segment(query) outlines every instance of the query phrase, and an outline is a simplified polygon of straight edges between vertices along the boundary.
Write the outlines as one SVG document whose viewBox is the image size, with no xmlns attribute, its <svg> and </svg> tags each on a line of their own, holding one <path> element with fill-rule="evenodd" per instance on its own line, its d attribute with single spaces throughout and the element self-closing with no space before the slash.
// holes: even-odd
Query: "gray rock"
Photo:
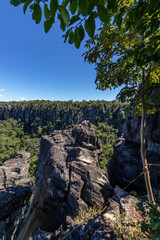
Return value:
<svg viewBox="0 0 160 240">
<path fill-rule="evenodd" d="M 20 185 L 22 184 L 18 181 L 21 181 L 26 178 L 27 178 L 29 166 L 29 161 L 30 153 L 26 152 L 22 150 L 17 152 L 17 157 L 14 159 L 9 160 L 5 162 L 3 166 L 0 167 L 0 190 L 7 189 L 5 188 L 11 187 L 14 185 Z"/>
<path fill-rule="evenodd" d="M 61 239 L 70 240 L 109 240 L 118 239 L 117 237 L 117 233 L 116 224 L 120 224 L 120 216 L 122 217 L 124 222 L 125 220 L 129 227 L 129 223 L 130 224 L 137 227 L 138 222 L 142 220 L 142 214 L 137 207 L 137 203 L 139 203 L 142 201 L 122 190 L 120 187 L 116 186 L 114 193 L 115 196 L 116 194 L 116 198 L 112 199 L 109 199 L 106 206 L 101 213 L 89 220 L 87 224 L 86 225 L 78 226 L 80 225 L 70 226 L 70 228 L 65 232 L 61 233 L 56 237 L 50 239 L 59 240 L 63 240 Z"/>
<path fill-rule="evenodd" d="M 24 211 L 24 209 L 28 202 L 32 193 L 33 187 L 33 179 L 27 178 L 29 163 L 29 158 L 30 154 L 24 151 L 20 151 L 15 159 L 9 160 L 5 162 L 4 166 L 0 166 L 0 239 L 9 240 L 13 239 L 13 236 L 15 231 Z"/>
<path fill-rule="evenodd" d="M 160 111 L 158 111 L 154 114 L 146 115 L 146 129 L 145 133 L 146 139 L 146 143 L 147 149 L 155 153 L 160 156 Z M 126 117 L 123 130 L 123 135 L 126 140 L 128 142 L 140 144 L 140 131 L 141 121 L 141 117 L 132 113 L 133 114 L 127 114 Z"/>
<path fill-rule="evenodd" d="M 114 186 L 118 185 L 122 188 L 124 187 L 132 181 L 143 171 L 141 158 L 140 151 L 140 144 L 128 141 L 127 141 L 123 138 L 121 138 L 116 141 L 114 148 L 114 153 L 108 165 L 108 172 L 109 180 L 112 186 Z M 149 168 L 152 187 L 158 190 L 160 190 L 160 167 L 156 166 L 153 166 Z M 141 193 L 145 191 L 145 187 L 144 176 L 142 175 L 134 182 L 127 188 L 127 191 L 134 190 L 138 191 Z M 147 156 L 147 159 L 148 163 L 160 164 L 160 156 L 153 151 L 147 150 L 146 152 Z"/>
<path fill-rule="evenodd" d="M 55 130 L 50 136 L 46 136 L 41 139 L 40 151 L 40 155 L 38 163 L 38 172 L 36 181 L 34 198 L 29 211 L 24 221 L 23 225 L 17 238 L 17 240 L 26 239 L 39 227 L 43 230 L 50 232 L 53 232 L 61 227 L 64 231 L 72 221 L 72 217 L 75 217 L 78 213 L 79 208 L 85 210 L 88 205 L 92 206 L 96 204 L 104 204 L 113 193 L 113 189 L 107 179 L 103 170 L 99 167 L 98 158 L 102 151 L 100 143 L 96 139 L 93 126 L 88 121 L 84 121 L 81 125 L 76 125 L 73 130 L 74 131 L 68 130 L 61 131 Z"/>
</svg>

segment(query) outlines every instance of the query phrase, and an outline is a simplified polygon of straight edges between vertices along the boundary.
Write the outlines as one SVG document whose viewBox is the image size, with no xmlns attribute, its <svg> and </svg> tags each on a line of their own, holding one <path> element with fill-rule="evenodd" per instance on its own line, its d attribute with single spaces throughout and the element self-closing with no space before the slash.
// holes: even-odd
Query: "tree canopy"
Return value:
<svg viewBox="0 0 160 240">
<path fill-rule="evenodd" d="M 99 18 L 102 23 L 108 23 L 112 21 L 120 28 L 123 23 L 127 32 L 131 28 L 129 27 L 134 27 L 135 31 L 141 35 L 143 35 L 143 38 L 149 38 L 148 44 L 145 48 L 145 52 L 147 53 L 147 58 L 151 58 L 149 59 L 152 60 L 158 61 L 159 55 L 159 45 L 156 41 L 160 41 L 159 35 L 155 34 L 159 29 L 160 23 L 160 0 L 65 0 L 61 1 L 55 0 L 10 0 L 11 4 L 17 6 L 23 3 L 23 8 L 24 14 L 28 7 L 32 14 L 32 18 L 35 22 L 37 24 L 41 22 L 42 17 L 43 13 L 45 18 L 44 23 L 44 28 L 46 33 L 50 30 L 52 26 L 55 22 L 56 18 L 60 20 L 60 26 L 63 31 L 65 31 L 64 37 L 64 41 L 68 40 L 70 44 L 74 43 L 77 48 L 79 48 L 81 42 L 84 38 L 86 32 L 91 38 L 94 36 L 96 27 L 96 18 Z M 144 46 L 140 44 L 139 48 L 144 51 Z"/>
<path fill-rule="evenodd" d="M 160 100 L 159 94 L 160 70 L 160 66 L 159 62 L 151 60 L 148 56 L 149 54 L 143 50 L 148 46 L 150 39 L 148 38 L 143 39 L 143 36 L 136 32 L 134 28 L 130 27 L 130 31 L 126 31 L 125 25 L 123 23 L 120 28 L 113 23 L 108 23 L 103 25 L 103 27 L 99 29 L 99 36 L 98 34 L 91 39 L 86 42 L 86 47 L 88 50 L 85 54 L 85 60 L 90 63 L 94 63 L 96 67 L 96 78 L 95 82 L 98 89 L 102 90 L 115 88 L 119 86 L 123 85 L 124 87 L 120 92 L 118 96 L 122 101 L 129 99 L 134 96 L 135 97 L 139 92 L 142 81 L 142 69 L 145 68 L 145 75 L 146 79 L 145 86 L 148 90 L 147 91 L 146 99 L 150 110 L 150 105 L 153 100 L 159 102 Z M 154 36 L 160 35 L 160 30 L 157 30 Z M 142 51 L 138 47 L 143 45 Z"/>
</svg>

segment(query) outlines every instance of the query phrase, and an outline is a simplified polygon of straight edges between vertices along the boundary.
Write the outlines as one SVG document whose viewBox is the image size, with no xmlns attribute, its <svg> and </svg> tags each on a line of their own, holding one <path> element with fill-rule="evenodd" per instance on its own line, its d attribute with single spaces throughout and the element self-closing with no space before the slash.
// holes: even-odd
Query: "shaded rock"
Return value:
<svg viewBox="0 0 160 240">
<path fill-rule="evenodd" d="M 108 174 L 111 185 L 115 186 L 118 185 L 123 188 L 124 187 L 129 183 L 132 181 L 143 171 L 141 158 L 140 151 L 140 145 L 137 143 L 129 142 L 124 139 L 125 138 L 121 138 L 116 141 L 114 148 L 114 153 L 108 165 Z M 153 166 L 149 168 L 150 172 L 151 181 L 152 187 L 156 189 L 160 189 L 160 167 L 156 166 L 157 167 Z M 134 190 L 142 192 L 146 191 L 145 187 L 144 176 L 142 175 L 126 189 L 129 191 L 130 190 Z M 159 155 L 152 151 L 148 150 L 147 151 L 147 159 L 148 163 L 153 163 L 158 164 L 160 163 L 160 159 Z"/>
<path fill-rule="evenodd" d="M 50 232 L 53 232 L 61 227 L 64 231 L 72 221 L 72 217 L 76 216 L 79 209 L 85 209 L 88 205 L 92 206 L 95 204 L 104 204 L 113 193 L 113 189 L 107 179 L 103 170 L 99 167 L 98 158 L 102 151 L 100 142 L 96 140 L 94 129 L 88 121 L 84 121 L 81 125 L 76 125 L 73 130 L 67 130 L 61 131 L 55 130 L 50 136 L 46 136 L 41 139 L 40 151 L 40 155 L 38 163 L 38 172 L 36 181 L 34 198 L 29 211 L 24 222 L 17 239 L 26 239 L 39 227 L 43 230 Z"/>
<path fill-rule="evenodd" d="M 30 236 L 28 240 L 48 240 L 52 238 L 53 234 L 48 232 L 43 231 L 39 229 L 36 231 L 35 232 L 31 237 Z"/>
<path fill-rule="evenodd" d="M 147 149 L 155 153 L 160 156 L 160 111 L 158 111 L 154 114 L 146 115 L 146 129 L 145 133 L 146 139 L 146 143 Z M 123 132 L 124 137 L 128 142 L 140 144 L 140 131 L 141 121 L 141 117 L 132 113 L 131 114 L 127 114 L 126 117 L 124 125 Z"/>
<path fill-rule="evenodd" d="M 59 240 L 63 240 L 61 239 L 70 240 L 110 240 L 117 239 L 118 233 L 119 235 L 117 228 L 116 229 L 116 224 L 120 224 L 120 217 L 124 216 L 123 217 L 123 221 L 127 223 L 126 226 L 130 226 L 128 225 L 135 226 L 136 229 L 137 227 L 137 223 L 141 221 L 142 221 L 142 214 L 139 210 L 136 204 L 142 201 L 124 191 L 117 186 L 116 187 L 114 193 L 114 195 L 117 197 L 113 199 L 109 199 L 107 203 L 107 205 L 102 212 L 102 213 L 93 218 L 89 220 L 87 224 L 82 226 L 74 225 L 76 226 L 71 226 L 67 231 L 60 234 L 56 237 L 50 239 Z"/>
<path fill-rule="evenodd" d="M 13 235 L 20 220 L 24 211 L 24 209 L 28 202 L 32 193 L 33 187 L 33 179 L 27 178 L 29 165 L 29 158 L 30 154 L 24 151 L 19 151 L 17 157 L 14 159 L 6 161 L 3 166 L 0 167 L 0 239 L 9 240 L 13 239 Z"/>
</svg>

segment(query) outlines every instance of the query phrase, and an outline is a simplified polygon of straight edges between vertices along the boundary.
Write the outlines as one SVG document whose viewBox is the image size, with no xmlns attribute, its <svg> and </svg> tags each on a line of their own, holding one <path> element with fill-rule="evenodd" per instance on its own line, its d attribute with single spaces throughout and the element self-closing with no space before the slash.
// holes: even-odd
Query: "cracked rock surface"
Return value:
<svg viewBox="0 0 160 240">
<path fill-rule="evenodd" d="M 102 151 L 100 142 L 96 138 L 94 130 L 89 121 L 83 121 L 82 124 L 77 125 L 71 130 L 60 131 L 56 130 L 49 136 L 44 136 L 41 140 L 40 151 L 40 155 L 38 163 L 38 171 L 35 188 L 35 195 L 25 222 L 18 239 L 27 239 L 39 226 L 43 231 L 53 232 L 61 227 L 62 229 L 66 229 L 68 225 L 72 222 L 72 217 L 76 216 L 80 208 L 84 209 L 88 206 L 91 206 L 95 204 L 104 204 L 113 193 L 113 189 L 107 179 L 103 170 L 99 167 L 98 158 Z"/>
<path fill-rule="evenodd" d="M 30 154 L 24 151 L 19 151 L 16 158 L 11 160 L 6 161 L 3 166 L 0 167 L 0 239 L 7 240 L 11 240 L 13 236 L 19 221 L 21 218 L 25 207 L 29 200 L 32 193 L 33 187 L 33 181 L 31 178 L 27 178 L 29 165 L 29 160 Z"/>
</svg>

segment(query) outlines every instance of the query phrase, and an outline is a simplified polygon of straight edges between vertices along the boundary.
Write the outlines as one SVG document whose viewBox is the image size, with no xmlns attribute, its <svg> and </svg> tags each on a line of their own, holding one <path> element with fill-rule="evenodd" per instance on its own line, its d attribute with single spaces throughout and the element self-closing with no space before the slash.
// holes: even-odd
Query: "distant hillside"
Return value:
<svg viewBox="0 0 160 240">
<path fill-rule="evenodd" d="M 11 118 L 18 120 L 20 120 L 24 123 L 25 131 L 33 135 L 38 133 L 40 135 L 48 134 L 55 129 L 61 129 L 72 128 L 74 124 L 78 124 L 85 120 L 89 120 L 92 124 L 97 125 L 100 123 L 106 123 L 109 125 L 114 125 L 112 126 L 122 132 L 122 124 L 124 120 L 124 104 L 114 101 L 110 102 L 104 101 L 84 101 L 80 102 L 66 101 L 56 101 L 34 100 L 36 101 L 12 102 L 0 102 L 0 120 L 7 120 Z"/>
</svg>

